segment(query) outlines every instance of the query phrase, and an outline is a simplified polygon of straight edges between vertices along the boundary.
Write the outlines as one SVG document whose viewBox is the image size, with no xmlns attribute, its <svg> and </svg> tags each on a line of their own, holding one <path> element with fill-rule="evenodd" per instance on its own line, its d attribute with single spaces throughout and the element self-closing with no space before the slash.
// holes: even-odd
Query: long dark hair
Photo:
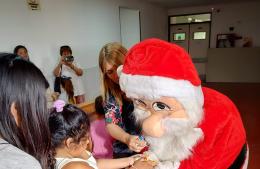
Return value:
<svg viewBox="0 0 260 169">
<path fill-rule="evenodd" d="M 90 129 L 90 122 L 88 117 L 86 113 L 82 110 L 73 105 L 69 104 L 68 104 L 64 106 L 62 111 L 61 112 L 57 112 L 55 108 L 52 109 L 51 114 L 49 118 L 49 126 L 51 133 L 51 138 L 52 148 L 55 152 L 55 148 L 62 146 L 63 146 L 63 141 L 69 138 L 73 138 L 73 140 L 77 143 L 79 143 L 82 138 L 86 136 Z"/>
<path fill-rule="evenodd" d="M 0 136 L 9 143 L 35 157 L 40 163 L 43 169 L 46 169 L 52 167 L 51 162 L 51 155 L 49 154 L 50 146 L 50 134 L 48 126 L 48 117 L 47 104 L 45 95 L 47 86 L 45 77 L 39 69 L 32 63 L 19 58 L 17 55 L 12 54 L 0 53 Z M 11 105 L 14 104 L 18 114 L 18 126 L 11 112 Z"/>
<path fill-rule="evenodd" d="M 68 99 L 69 103 L 74 104 L 75 104 L 74 95 L 74 88 L 72 83 L 71 78 L 65 77 L 67 78 L 61 77 L 61 85 L 65 91 L 68 97 Z"/>
<path fill-rule="evenodd" d="M 97 96 L 95 99 L 95 109 L 97 114 L 104 116 L 105 115 L 104 104 L 103 98 L 100 94 L 100 96 Z"/>
</svg>

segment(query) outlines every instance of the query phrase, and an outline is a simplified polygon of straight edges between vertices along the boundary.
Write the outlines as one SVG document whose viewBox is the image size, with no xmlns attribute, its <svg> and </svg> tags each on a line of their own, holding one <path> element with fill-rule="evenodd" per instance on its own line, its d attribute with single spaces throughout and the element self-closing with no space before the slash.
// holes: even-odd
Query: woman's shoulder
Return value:
<svg viewBox="0 0 260 169">
<path fill-rule="evenodd" d="M 61 168 L 64 169 L 94 169 L 86 163 L 81 161 L 73 161 L 67 164 L 63 167 Z"/>
<path fill-rule="evenodd" d="M 32 169 L 41 169 L 40 163 L 32 156 L 14 146 L 6 142 L 1 139 L 0 146 L 0 169 L 4 168 L 17 169 L 29 168 Z"/>
</svg>

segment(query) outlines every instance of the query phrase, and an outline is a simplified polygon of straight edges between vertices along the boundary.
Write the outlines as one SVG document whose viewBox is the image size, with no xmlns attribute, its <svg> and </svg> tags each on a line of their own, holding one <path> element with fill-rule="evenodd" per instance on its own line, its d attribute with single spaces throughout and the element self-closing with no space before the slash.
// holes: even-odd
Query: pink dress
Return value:
<svg viewBox="0 0 260 169">
<path fill-rule="evenodd" d="M 98 119 L 92 122 L 91 121 L 90 132 L 93 143 L 93 155 L 96 159 L 105 158 L 113 158 L 113 147 L 112 142 L 113 144 L 113 139 L 106 130 L 105 121 L 104 119 Z"/>
</svg>

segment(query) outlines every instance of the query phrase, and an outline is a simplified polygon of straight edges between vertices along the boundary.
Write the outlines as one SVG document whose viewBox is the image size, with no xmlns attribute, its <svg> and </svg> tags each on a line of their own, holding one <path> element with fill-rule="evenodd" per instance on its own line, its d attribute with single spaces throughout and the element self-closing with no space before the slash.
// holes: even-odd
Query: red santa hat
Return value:
<svg viewBox="0 0 260 169">
<path fill-rule="evenodd" d="M 136 98 L 157 99 L 163 96 L 176 98 L 180 102 L 181 102 L 191 118 L 193 122 L 197 124 L 202 119 L 202 109 L 204 100 L 201 88 L 201 83 L 196 70 L 189 55 L 183 48 L 171 43 L 157 39 L 148 39 L 137 44 L 130 49 L 126 57 L 120 77 L 120 86 L 129 98 Z"/>
</svg>

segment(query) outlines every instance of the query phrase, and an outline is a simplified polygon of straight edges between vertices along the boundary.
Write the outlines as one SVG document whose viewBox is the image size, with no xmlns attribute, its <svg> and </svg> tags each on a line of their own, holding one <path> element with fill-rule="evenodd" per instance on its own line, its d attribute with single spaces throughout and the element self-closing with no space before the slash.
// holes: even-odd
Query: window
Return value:
<svg viewBox="0 0 260 169">
<path fill-rule="evenodd" d="M 184 41 L 185 39 L 185 33 L 174 33 L 174 41 Z"/>
<path fill-rule="evenodd" d="M 176 24 L 191 23 L 206 22 L 212 21 L 211 20 L 211 14 L 209 13 L 207 14 L 202 14 L 188 15 L 178 16 L 174 16 L 170 17 L 170 24 Z"/>
<path fill-rule="evenodd" d="M 206 32 L 194 32 L 193 35 L 193 39 L 196 40 L 202 40 L 206 39 Z"/>
</svg>

